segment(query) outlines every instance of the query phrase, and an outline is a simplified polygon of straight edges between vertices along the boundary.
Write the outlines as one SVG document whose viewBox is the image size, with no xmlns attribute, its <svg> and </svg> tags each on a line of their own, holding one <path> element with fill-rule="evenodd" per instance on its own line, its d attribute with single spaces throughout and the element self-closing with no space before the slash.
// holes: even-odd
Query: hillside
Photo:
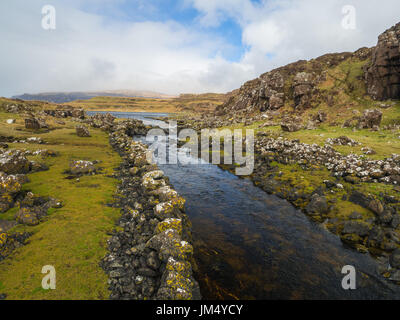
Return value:
<svg viewBox="0 0 400 320">
<path fill-rule="evenodd" d="M 229 100 L 215 111 L 217 116 L 228 116 L 234 119 L 258 115 L 265 112 L 282 119 L 286 116 L 301 123 L 297 127 L 307 126 L 307 122 L 317 116 L 317 112 L 326 112 L 326 118 L 323 122 L 333 124 L 351 121 L 358 112 L 373 107 L 389 108 L 394 104 L 389 101 L 382 103 L 374 101 L 396 100 L 400 99 L 400 53 L 399 46 L 400 24 L 397 24 L 380 35 L 377 46 L 372 48 L 362 48 L 353 53 L 346 52 L 342 53 L 328 54 L 309 61 L 302 60 L 263 74 L 258 78 L 247 82 L 239 89 L 233 92 Z M 399 123 L 397 113 L 387 115 L 390 119 L 387 124 Z M 302 119 L 294 119 L 293 116 L 298 116 Z"/>
<path fill-rule="evenodd" d="M 400 240 L 400 156 L 400 23 L 380 35 L 376 46 L 372 48 L 362 48 L 353 53 L 348 52 L 329 54 L 307 61 L 301 60 L 263 74 L 258 78 L 247 82 L 240 88 L 232 92 L 227 102 L 218 107 L 214 114 L 205 117 L 195 116 L 181 120 L 181 127 L 205 128 L 251 129 L 255 132 L 254 171 L 250 176 L 254 184 L 268 193 L 287 200 L 325 228 L 339 236 L 346 245 L 378 258 L 378 273 L 393 282 L 400 283 Z M 222 168 L 235 172 L 235 165 L 221 164 Z"/>
</svg>

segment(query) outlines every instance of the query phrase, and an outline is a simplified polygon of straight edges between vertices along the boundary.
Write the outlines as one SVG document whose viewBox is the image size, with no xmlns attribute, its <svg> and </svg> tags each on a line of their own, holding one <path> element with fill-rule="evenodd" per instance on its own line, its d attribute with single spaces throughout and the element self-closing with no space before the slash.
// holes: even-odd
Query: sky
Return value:
<svg viewBox="0 0 400 320">
<path fill-rule="evenodd" d="M 333 52 L 354 51 L 361 47 L 376 45 L 378 35 L 400 21 L 400 1 L 395 0 L 175 0 L 0 0 L 0 37 L 2 44 L 0 51 L 0 96 L 9 97 L 16 94 L 58 91 L 130 90 L 148 90 L 169 94 L 215 92 L 227 92 L 240 87 L 243 83 L 277 67 L 302 59 L 309 59 Z M 48 12 L 42 12 L 43 7 L 50 5 L 55 9 L 55 20 L 49 20 Z M 44 28 L 50 21 L 55 21 L 55 29 Z"/>
</svg>

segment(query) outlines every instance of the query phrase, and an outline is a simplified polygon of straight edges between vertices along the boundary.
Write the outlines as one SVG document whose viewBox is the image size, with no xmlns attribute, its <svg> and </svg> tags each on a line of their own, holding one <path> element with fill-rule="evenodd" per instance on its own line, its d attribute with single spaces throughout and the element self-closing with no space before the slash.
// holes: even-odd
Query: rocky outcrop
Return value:
<svg viewBox="0 0 400 320">
<path fill-rule="evenodd" d="M 247 116 L 270 110 L 279 110 L 286 104 L 293 107 L 302 109 L 310 107 L 318 103 L 320 98 L 315 86 L 326 78 L 325 71 L 329 68 L 337 66 L 340 63 L 351 57 L 356 57 L 359 59 L 364 59 L 371 53 L 367 48 L 362 56 L 361 52 L 351 53 L 328 54 L 312 60 L 308 61 L 301 60 L 283 67 L 273 70 L 262 75 L 258 78 L 247 82 L 239 89 L 229 94 L 230 97 L 227 102 L 216 108 L 216 115 L 221 116 L 227 116 L 234 118 L 238 115 L 242 114 Z"/>
<path fill-rule="evenodd" d="M 306 108 L 310 107 L 310 103 L 313 86 L 313 75 L 309 73 L 304 72 L 300 72 L 294 77 L 293 84 L 294 94 L 293 99 L 294 97 L 295 108 L 303 107 Z"/>
<path fill-rule="evenodd" d="M 118 225 L 124 230 L 115 233 L 109 241 L 109 254 L 104 258 L 102 265 L 110 277 L 111 299 L 157 299 L 161 300 L 190 299 L 200 299 L 199 287 L 192 274 L 193 262 L 193 248 L 191 244 L 191 225 L 184 211 L 184 199 L 169 185 L 167 176 L 154 165 L 148 162 L 147 157 L 148 148 L 139 142 L 132 141 L 131 137 L 126 134 L 127 131 L 131 132 L 133 128 L 119 124 L 110 135 L 111 144 L 120 153 L 124 160 L 116 175 L 121 181 L 118 192 L 121 196 L 117 206 L 122 208 L 122 216 Z"/>
<path fill-rule="evenodd" d="M 400 99 L 400 22 L 380 35 L 377 46 L 373 49 L 372 58 L 372 63 L 365 68 L 365 76 L 368 94 L 373 98 L 379 100 L 396 99 Z"/>
</svg>

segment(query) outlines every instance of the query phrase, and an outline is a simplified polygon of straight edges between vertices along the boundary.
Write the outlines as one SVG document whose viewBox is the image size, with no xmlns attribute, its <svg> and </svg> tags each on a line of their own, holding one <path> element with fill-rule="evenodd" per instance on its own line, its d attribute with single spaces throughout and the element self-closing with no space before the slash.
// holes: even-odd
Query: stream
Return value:
<svg viewBox="0 0 400 320">
<path fill-rule="evenodd" d="M 289 203 L 254 186 L 250 180 L 239 178 L 213 164 L 203 163 L 197 165 L 165 164 L 157 164 L 169 178 L 172 185 L 186 200 L 186 211 L 193 225 L 193 241 L 197 266 L 195 277 L 199 282 L 203 299 L 363 299 L 400 299 L 400 287 L 382 279 L 376 271 L 377 263 L 369 254 L 362 254 L 345 246 L 338 237 L 325 230 L 322 225 L 313 222 Z M 153 118 L 168 116 L 167 114 L 137 113 L 111 113 L 118 118 L 134 118 L 144 121 L 145 124 L 165 127 L 165 123 Z M 344 290 L 341 283 L 344 276 L 341 272 L 345 265 L 355 266 L 357 273 L 357 290 Z"/>
</svg>

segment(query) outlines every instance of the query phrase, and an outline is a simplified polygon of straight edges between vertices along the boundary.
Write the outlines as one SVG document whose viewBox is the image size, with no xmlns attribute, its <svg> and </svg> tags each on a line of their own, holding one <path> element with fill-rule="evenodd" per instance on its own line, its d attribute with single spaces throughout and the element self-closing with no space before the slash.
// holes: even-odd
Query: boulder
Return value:
<svg viewBox="0 0 400 320">
<path fill-rule="evenodd" d="M 39 130 L 41 127 L 40 121 L 35 118 L 28 118 L 26 119 L 25 120 L 25 127 L 26 129 L 35 130 Z"/>
<path fill-rule="evenodd" d="M 364 112 L 364 113 L 362 117 L 359 121 L 358 126 L 359 129 L 371 129 L 375 127 L 379 127 L 381 123 L 382 119 L 382 112 L 376 109 L 369 109 Z"/>
<path fill-rule="evenodd" d="M 290 132 L 295 132 L 303 129 L 303 127 L 301 123 L 300 122 L 296 122 L 288 120 L 285 120 L 287 121 L 281 123 L 281 127 L 283 131 Z"/>
<path fill-rule="evenodd" d="M 30 162 L 21 151 L 15 150 L 10 150 L 0 154 L 0 171 L 1 171 L 7 174 L 25 174 L 29 172 L 30 170 Z"/>
<path fill-rule="evenodd" d="M 317 194 L 314 194 L 306 208 L 306 212 L 310 215 L 318 215 L 325 214 L 329 212 L 329 207 L 326 198 Z"/>
<path fill-rule="evenodd" d="M 363 222 L 353 221 L 347 221 L 344 223 L 344 227 L 342 231 L 342 234 L 354 234 L 361 237 L 364 237 L 368 235 L 371 228 L 370 225 L 367 224 Z"/>
<path fill-rule="evenodd" d="M 73 161 L 70 165 L 70 172 L 74 175 L 78 175 L 91 174 L 96 172 L 96 169 L 94 163 L 90 161 L 78 160 L 77 161 Z"/>
<path fill-rule="evenodd" d="M 90 134 L 88 128 L 85 126 L 79 125 L 77 126 L 76 127 L 76 132 L 79 138 L 80 137 L 90 137 Z"/>
<path fill-rule="evenodd" d="M 41 208 L 40 207 L 30 208 L 25 207 L 27 208 L 22 208 L 16 213 L 15 218 L 17 222 L 25 225 L 32 226 L 38 225 L 40 221 L 40 217 L 44 215 Z"/>
</svg>

